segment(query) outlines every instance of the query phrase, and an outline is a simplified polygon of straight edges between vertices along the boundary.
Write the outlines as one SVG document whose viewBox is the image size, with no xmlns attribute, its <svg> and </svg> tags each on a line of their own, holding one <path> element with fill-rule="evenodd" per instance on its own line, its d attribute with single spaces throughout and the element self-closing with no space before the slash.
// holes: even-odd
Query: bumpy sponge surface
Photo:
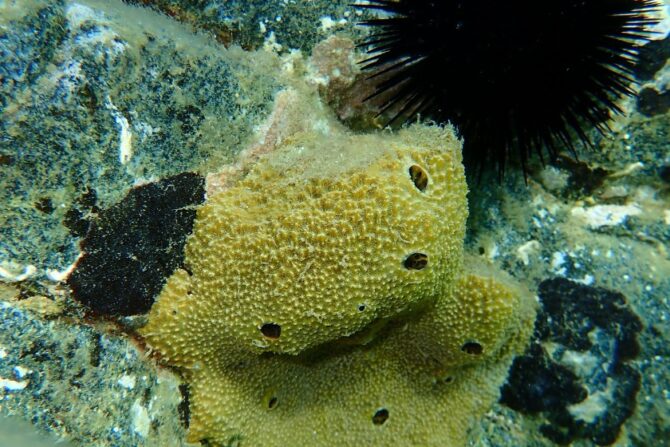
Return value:
<svg viewBox="0 0 670 447">
<path fill-rule="evenodd" d="M 301 135 L 255 168 L 239 185 L 211 197 L 198 211 L 193 234 L 186 247 L 186 271 L 177 273 L 162 293 L 171 299 L 159 299 L 152 316 L 152 328 L 172 337 L 155 347 L 178 362 L 196 340 L 201 349 L 214 354 L 236 350 L 297 354 L 309 348 L 356 333 L 374 321 L 389 318 L 443 295 L 444 285 L 449 283 L 459 267 L 466 216 L 466 189 L 460 157 L 453 134 L 437 128 L 404 132 L 404 140 L 388 136 L 352 137 L 341 133 L 323 141 L 310 134 Z"/>
<path fill-rule="evenodd" d="M 484 276 L 463 273 L 463 241 L 467 216 L 466 187 L 458 142 L 451 129 L 416 125 L 395 134 L 355 136 L 340 132 L 298 134 L 260 162 L 240 182 L 210 197 L 198 211 L 193 233 L 187 244 L 184 268 L 177 270 L 167 282 L 141 332 L 150 347 L 183 372 L 192 389 L 190 440 L 208 439 L 212 445 L 286 446 L 291 445 L 463 445 L 467 429 L 494 401 L 513 354 L 523 346 L 532 328 L 532 307 L 521 289 L 498 282 L 486 271 Z"/>
</svg>

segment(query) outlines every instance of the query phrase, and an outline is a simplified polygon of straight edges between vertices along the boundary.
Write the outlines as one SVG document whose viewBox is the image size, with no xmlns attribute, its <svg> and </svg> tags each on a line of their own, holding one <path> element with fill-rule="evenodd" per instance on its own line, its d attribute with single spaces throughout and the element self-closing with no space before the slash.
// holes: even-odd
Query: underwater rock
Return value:
<svg viewBox="0 0 670 447">
<path fill-rule="evenodd" d="M 198 209 L 193 234 L 186 243 L 184 266 L 172 275 L 149 313 L 148 324 L 139 331 L 148 345 L 165 363 L 179 368 L 190 387 L 189 441 L 207 440 L 211 445 L 343 445 L 465 445 L 467 430 L 494 403 L 512 357 L 522 350 L 532 329 L 534 309 L 529 293 L 501 274 L 469 259 L 463 267 L 463 241 L 467 216 L 466 187 L 458 140 L 451 129 L 416 125 L 395 134 L 352 135 L 331 122 L 326 131 L 322 125 L 290 136 L 283 145 L 261 158 L 239 182 L 215 193 Z"/>
<path fill-rule="evenodd" d="M 284 84 L 279 58 L 267 51 L 246 52 L 238 47 L 226 48 L 149 9 L 130 6 L 119 0 L 1 1 L 0 5 L 0 203 L 13 205 L 0 207 L 0 259 L 37 267 L 36 278 L 45 278 L 48 270 L 66 271 L 78 256 L 78 239 L 62 225 L 73 202 L 89 191 L 95 192 L 100 207 L 108 207 L 119 201 L 134 184 L 230 162 L 253 135 L 253 128 L 267 117 L 274 93 Z M 45 206 L 50 200 L 54 208 L 52 213 L 44 213 Z M 82 223 L 81 216 L 72 215 L 72 223 Z"/>
<path fill-rule="evenodd" d="M 178 378 L 168 371 L 156 369 L 126 336 L 106 334 L 93 328 L 61 319 L 48 321 L 30 311 L 17 308 L 5 302 L 0 302 L 0 319 L 2 326 L 0 333 L 0 447 L 37 447 L 23 430 L 23 425 L 14 423 L 7 428 L 2 418 L 8 415 L 30 423 L 36 431 L 53 433 L 43 445 L 52 447 L 57 445 L 123 447 L 183 447 L 184 429 L 179 421 L 177 409 L 180 399 Z M 5 432 L 9 428 L 9 437 Z"/>
<path fill-rule="evenodd" d="M 19 446 L 28 447 L 72 447 L 71 443 L 55 438 L 46 436 L 37 432 L 34 427 L 18 418 L 4 418 L 0 416 L 0 447 L 15 447 Z"/>
<path fill-rule="evenodd" d="M 125 0 L 129 3 L 147 6 L 198 29 L 210 32 L 217 40 L 225 45 L 239 45 L 246 49 L 257 49 L 264 45 L 273 47 L 277 50 L 286 50 L 297 49 L 308 52 L 319 41 L 335 31 L 354 33 L 361 31 L 356 29 L 358 17 L 348 0 L 316 0 L 293 2 L 278 0 L 227 0 L 223 2 L 215 0 L 203 0 L 196 2 L 188 0 Z"/>
<path fill-rule="evenodd" d="M 567 175 L 566 184 L 560 191 L 565 196 L 570 196 L 574 198 L 586 196 L 593 194 L 599 188 L 600 188 L 610 172 L 601 167 L 593 167 L 582 161 L 579 161 L 564 155 L 559 155 L 548 164 L 554 168 L 559 170 Z"/>
<path fill-rule="evenodd" d="M 585 437 L 598 445 L 609 445 L 615 442 L 622 424 L 634 413 L 641 375 L 631 363 L 639 351 L 637 337 L 642 328 L 641 320 L 629 307 L 622 294 L 580 284 L 561 278 L 542 281 L 539 287 L 540 307 L 529 351 L 514 361 L 508 381 L 502 388 L 501 402 L 518 411 L 540 415 L 546 420 L 539 429 L 546 437 L 559 444 L 567 444 Z"/>
<path fill-rule="evenodd" d="M 189 421 L 189 400 L 195 413 L 193 434 L 207 421 L 228 433 L 207 432 L 210 439 L 225 439 L 225 444 L 249 444 L 251 431 L 264 429 L 281 438 L 294 423 L 298 427 L 334 427 L 364 443 L 373 436 L 392 436 L 411 422 L 439 431 L 474 426 L 468 444 L 489 447 L 556 445 L 532 426 L 547 413 L 524 414 L 498 404 L 482 417 L 508 370 L 504 351 L 489 353 L 483 332 L 462 344 L 454 343 L 448 352 L 474 362 L 468 366 L 424 366 L 433 359 L 403 345 L 418 315 L 403 315 L 294 355 L 266 353 L 226 369 L 228 380 L 191 381 L 191 393 L 169 370 L 148 362 L 143 347 L 107 319 L 85 318 L 47 269 L 65 270 L 78 257 L 79 240 L 88 232 L 91 216 L 121 200 L 133 186 L 187 171 L 208 173 L 232 162 L 245 147 L 266 155 L 275 144 L 292 144 L 294 137 L 278 131 L 264 139 L 253 135 L 271 113 L 273 100 L 286 85 L 286 69 L 300 78 L 307 62 L 296 52 L 281 58 L 268 52 L 247 52 L 214 44 L 208 34 L 193 34 L 169 18 L 114 0 L 0 1 L 0 115 L 0 280 L 14 284 L 19 294 L 0 309 L 0 376 L 7 387 L 0 389 L 0 414 L 13 413 L 76 444 L 116 447 L 183 447 L 185 432 L 178 420 Z M 636 113 L 613 124 L 615 132 L 600 140 L 603 151 L 583 151 L 581 159 L 588 171 L 561 166 L 561 173 L 572 177 L 556 197 L 530 178 L 528 184 L 484 176 L 469 206 L 481 215 L 468 226 L 469 248 L 529 284 L 540 283 L 549 272 L 621 291 L 647 324 L 641 338 L 641 353 L 635 364 L 643 376 L 635 414 L 627 420 L 616 443 L 633 446 L 658 445 L 670 437 L 668 424 L 670 287 L 667 145 L 670 122 L 663 114 L 648 118 Z M 610 199 L 606 204 L 625 205 L 644 196 L 654 201 L 641 203 L 641 214 L 616 227 L 594 231 L 574 222 L 570 209 L 595 205 L 601 200 L 600 188 L 627 186 L 630 194 Z M 590 385 L 568 367 L 545 356 L 531 358 L 530 368 L 547 367 L 538 405 L 545 408 L 577 404 Z M 347 38 L 355 17 L 340 28 L 340 15 L 323 16 L 323 28 L 316 31 L 298 17 L 260 24 L 252 12 L 244 18 L 249 35 L 264 27 L 253 39 L 272 48 L 293 46 L 279 29 L 288 24 L 296 40 L 343 29 Z M 269 11 L 318 5 L 323 15 L 337 2 L 230 1 L 222 3 L 242 8 L 266 3 Z M 287 104 L 274 122 L 279 129 L 288 110 L 300 117 L 303 133 L 322 126 L 316 115 Z M 223 191 L 234 186 L 259 158 L 251 156 L 213 189 Z M 333 65 L 331 47 L 312 60 L 325 69 L 315 74 L 342 74 L 341 65 Z M 280 339 L 290 333 L 273 320 L 260 332 Z M 233 418 L 223 420 L 219 390 L 233 390 L 228 403 Z M 477 312 L 492 308 L 494 293 L 478 306 L 461 307 L 457 310 Z M 54 287 L 61 293 L 57 308 L 45 306 Z M 197 6 L 219 2 L 154 1 L 186 5 L 197 13 Z M 472 322 L 471 330 L 482 327 L 467 314 L 456 321 Z M 658 91 L 667 77 L 659 72 L 653 85 Z M 534 247 L 521 262 L 517 248 Z M 421 266 L 422 257 L 407 257 L 408 265 Z M 503 349 L 520 350 L 522 343 L 509 342 Z M 216 20 L 233 22 L 237 18 L 218 14 Z M 387 444 L 406 439 L 407 430 Z M 455 397 L 451 403 L 439 400 L 440 395 Z M 189 380 L 189 368 L 176 365 Z M 574 444 L 591 444 L 590 439 L 580 438 Z M 405 442 L 423 446 L 421 438 Z M 653 54 L 652 66 L 663 66 Z M 617 172 L 629 172 L 614 183 Z"/>
<path fill-rule="evenodd" d="M 100 314 L 132 315 L 147 312 L 169 276 L 183 264 L 183 250 L 187 236 L 191 233 L 196 213 L 195 207 L 205 200 L 204 178 L 194 173 L 185 173 L 133 188 L 121 202 L 101 212 L 91 223 L 90 228 L 81 243 L 82 256 L 78 260 L 73 271 L 66 280 L 75 298 Z"/>
</svg>

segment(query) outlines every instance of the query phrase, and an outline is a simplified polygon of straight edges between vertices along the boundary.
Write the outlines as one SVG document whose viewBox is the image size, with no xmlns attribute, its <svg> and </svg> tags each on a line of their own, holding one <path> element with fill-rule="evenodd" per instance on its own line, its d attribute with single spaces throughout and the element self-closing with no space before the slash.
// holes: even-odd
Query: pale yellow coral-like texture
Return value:
<svg viewBox="0 0 670 447">
<path fill-rule="evenodd" d="M 343 131 L 299 133 L 259 162 L 243 180 L 209 198 L 198 211 L 194 231 L 186 247 L 186 267 L 175 272 L 163 289 L 142 332 L 149 346 L 168 362 L 181 368 L 192 389 L 190 440 L 208 439 L 215 445 L 273 446 L 462 445 L 471 422 L 483 414 L 495 399 L 513 354 L 522 348 L 532 328 L 532 308 L 525 293 L 510 282 L 463 272 L 463 241 L 467 216 L 466 187 L 458 142 L 451 129 L 416 125 L 395 134 L 352 136 Z"/>
</svg>

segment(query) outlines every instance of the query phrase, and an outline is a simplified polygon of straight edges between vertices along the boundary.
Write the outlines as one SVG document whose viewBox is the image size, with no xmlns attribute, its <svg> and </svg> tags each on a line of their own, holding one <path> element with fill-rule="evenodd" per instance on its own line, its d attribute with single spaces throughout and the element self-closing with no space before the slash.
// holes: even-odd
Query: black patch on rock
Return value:
<svg viewBox="0 0 670 447">
<path fill-rule="evenodd" d="M 563 278 L 544 280 L 539 287 L 540 307 L 530 348 L 526 354 L 514 360 L 507 383 L 502 387 L 501 402 L 517 411 L 539 415 L 545 420 L 539 429 L 544 436 L 559 444 L 567 444 L 581 438 L 588 439 L 598 445 L 609 445 L 615 442 L 622 424 L 634 413 L 636 396 L 640 386 L 640 373 L 627 362 L 637 356 L 639 349 L 637 336 L 643 327 L 639 317 L 630 310 L 623 295 L 609 290 L 582 285 Z M 603 398 L 607 404 L 605 409 L 589 418 L 580 419 L 569 407 L 589 399 L 589 393 L 591 398 Z M 583 363 L 578 371 L 571 366 L 570 358 L 576 353 L 592 361 L 591 369 Z M 549 344 L 553 347 L 551 352 L 544 348 Z"/>
<path fill-rule="evenodd" d="M 670 183 L 670 164 L 667 164 L 659 168 L 658 174 L 659 172 L 659 176 L 665 183 Z"/>
<path fill-rule="evenodd" d="M 175 116 L 180 124 L 181 129 L 184 134 L 189 135 L 194 133 L 200 125 L 204 119 L 204 115 L 200 109 L 192 105 L 189 105 L 175 112 Z"/>
<path fill-rule="evenodd" d="M 644 88 L 639 93 L 637 100 L 637 108 L 640 113 L 648 117 L 665 114 L 670 108 L 670 91 L 660 92 L 653 88 Z"/>
<path fill-rule="evenodd" d="M 190 390 L 188 384 L 180 384 L 178 388 L 180 392 L 181 396 L 181 400 L 177 408 L 180 420 L 184 428 L 188 428 L 190 424 Z"/>
<path fill-rule="evenodd" d="M 670 35 L 661 40 L 653 40 L 646 43 L 640 48 L 638 62 L 634 69 L 635 78 L 639 81 L 650 81 L 658 71 L 664 67 L 666 62 L 670 57 Z"/>
<path fill-rule="evenodd" d="M 52 214 L 55 209 L 53 202 L 49 197 L 43 197 L 36 201 L 34 205 L 37 210 L 45 214 Z"/>
<path fill-rule="evenodd" d="M 0 166 L 9 166 L 15 163 L 15 159 L 12 155 L 8 154 L 0 154 Z"/>
<path fill-rule="evenodd" d="M 540 343 L 534 342 L 524 356 L 517 358 L 508 378 L 508 382 L 505 386 L 502 398 L 504 403 L 512 409 L 526 413 L 550 412 L 563 411 L 566 405 L 581 402 L 587 397 L 588 392 L 580 383 L 578 376 L 568 368 L 562 365 L 553 363 L 544 353 Z M 529 371 L 533 371 L 533 382 L 524 382 Z M 510 384 L 523 384 L 525 386 L 511 387 Z"/>
<path fill-rule="evenodd" d="M 77 237 L 82 238 L 86 236 L 89 230 L 91 222 L 91 217 L 100 211 L 96 204 L 97 202 L 97 196 L 94 190 L 88 186 L 81 195 L 74 201 L 72 206 L 65 214 L 63 221 L 63 225 L 70 230 L 73 235 Z"/>
<path fill-rule="evenodd" d="M 592 195 L 594 191 L 602 186 L 605 180 L 610 173 L 606 169 L 599 167 L 593 168 L 583 161 L 576 160 L 564 155 L 560 154 L 549 164 L 559 169 L 569 172 L 568 184 L 565 190 L 564 196 L 574 198 Z"/>
<path fill-rule="evenodd" d="M 203 203 L 205 195 L 203 177 L 193 173 L 183 173 L 157 182 L 133 188 L 119 203 L 99 213 L 97 219 L 93 220 L 80 246 L 83 253 L 67 281 L 76 299 L 100 314 L 113 315 L 133 315 L 147 312 L 169 276 L 184 262 L 183 250 L 187 237 L 192 231 L 197 205 Z"/>
</svg>

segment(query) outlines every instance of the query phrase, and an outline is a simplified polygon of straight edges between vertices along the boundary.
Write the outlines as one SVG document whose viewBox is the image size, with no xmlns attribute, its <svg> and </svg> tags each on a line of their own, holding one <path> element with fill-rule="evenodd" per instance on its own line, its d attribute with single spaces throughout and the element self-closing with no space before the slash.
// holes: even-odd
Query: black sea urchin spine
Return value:
<svg viewBox="0 0 670 447">
<path fill-rule="evenodd" d="M 357 7 L 386 12 L 389 16 L 362 22 L 376 29 L 360 46 L 367 48 L 370 57 L 362 62 L 364 69 L 372 71 L 377 84 L 369 99 L 376 98 L 381 101 L 380 114 L 390 113 L 390 120 L 404 120 L 420 113 L 441 122 L 452 121 L 465 138 L 464 152 L 466 163 L 481 166 L 492 163 L 502 171 L 509 156 L 515 154 L 525 171 L 528 158 L 534 151 L 542 157 L 544 147 L 553 158 L 562 147 L 574 152 L 574 136 L 590 146 L 589 129 L 594 127 L 603 134 L 612 113 L 622 113 L 616 101 L 632 94 L 632 72 L 637 60 L 638 45 L 648 39 L 650 26 L 656 23 L 653 15 L 658 5 L 654 0 L 641 0 L 373 0 Z"/>
</svg>

